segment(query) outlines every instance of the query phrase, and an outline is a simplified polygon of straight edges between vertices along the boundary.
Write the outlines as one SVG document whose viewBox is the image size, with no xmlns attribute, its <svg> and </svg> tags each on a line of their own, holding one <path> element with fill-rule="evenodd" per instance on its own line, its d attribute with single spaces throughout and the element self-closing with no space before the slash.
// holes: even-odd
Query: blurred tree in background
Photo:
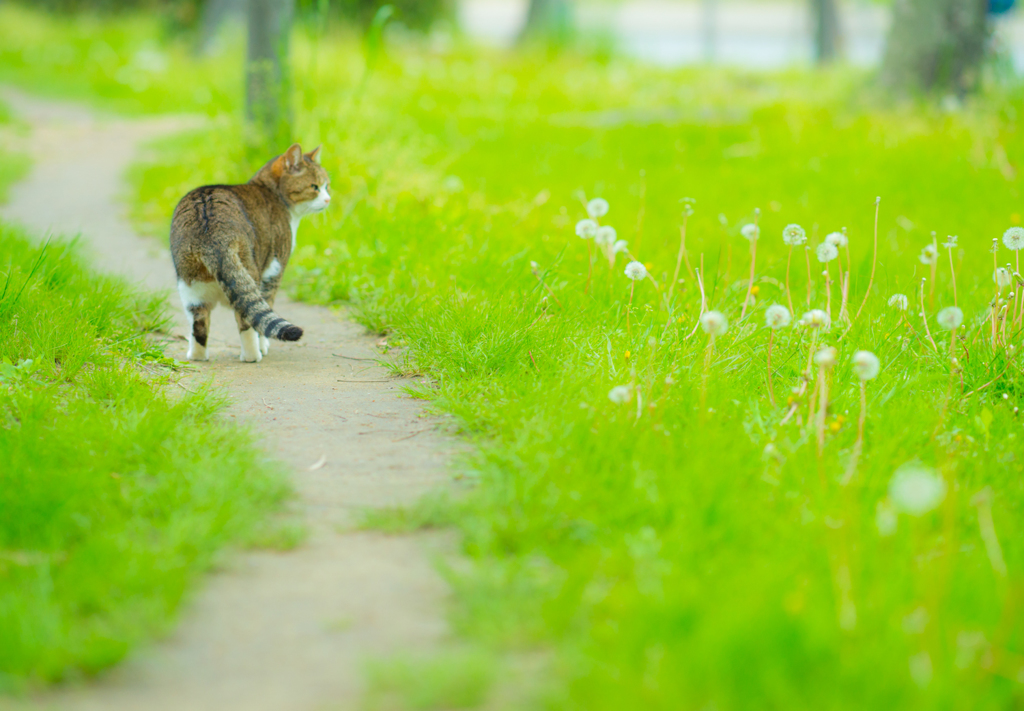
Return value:
<svg viewBox="0 0 1024 711">
<path fill-rule="evenodd" d="M 841 32 L 838 7 L 835 0 L 811 0 L 811 9 L 813 30 L 814 56 L 816 63 L 823 64 L 833 62 L 839 58 L 841 38 Z"/>
<path fill-rule="evenodd" d="M 289 141 L 291 114 L 289 102 L 288 42 L 294 11 L 294 0 L 248 0 L 248 36 L 246 70 L 246 115 L 252 126 L 257 129 L 261 140 L 283 144 Z"/>
<path fill-rule="evenodd" d="M 962 97 L 975 89 L 980 81 L 981 69 L 989 45 L 990 25 L 988 16 L 989 0 L 897 0 L 893 9 L 893 18 L 883 61 L 883 79 L 890 88 L 900 92 L 934 92 Z"/>
<path fill-rule="evenodd" d="M 301 17 L 318 17 L 325 14 L 355 22 L 364 27 L 368 27 L 381 7 L 387 5 L 393 6 L 395 10 L 395 20 L 412 29 L 425 30 L 430 28 L 434 21 L 450 14 L 453 9 L 450 0 L 298 0 L 297 10 Z"/>
<path fill-rule="evenodd" d="M 568 0 L 530 0 L 525 24 L 519 39 L 524 40 L 536 38 L 559 41 L 566 38 L 571 30 L 571 9 Z"/>
</svg>

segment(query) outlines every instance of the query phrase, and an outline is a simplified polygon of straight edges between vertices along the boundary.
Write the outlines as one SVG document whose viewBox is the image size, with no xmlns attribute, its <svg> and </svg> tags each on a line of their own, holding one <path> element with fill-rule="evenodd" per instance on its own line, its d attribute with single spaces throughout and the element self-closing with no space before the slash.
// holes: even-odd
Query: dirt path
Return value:
<svg viewBox="0 0 1024 711">
<path fill-rule="evenodd" d="M 446 479 L 444 465 L 452 446 L 423 419 L 418 403 L 400 395 L 401 381 L 390 380 L 385 370 L 366 360 L 378 357 L 372 336 L 325 308 L 278 299 L 278 312 L 307 331 L 300 344 L 274 343 L 261 364 L 239 363 L 237 329 L 227 309 L 215 310 L 210 343 L 211 362 L 200 364 L 198 377 L 210 377 L 233 398 L 227 415 L 251 424 L 264 439 L 268 454 L 290 465 L 309 539 L 293 553 L 258 552 L 233 555 L 222 570 L 207 578 L 184 608 L 175 631 L 168 638 L 142 650 L 95 683 L 36 700 L 42 707 L 68 710 L 225 711 L 293 711 L 358 708 L 365 660 L 372 656 L 431 647 L 445 639 L 445 586 L 431 565 L 431 553 L 446 546 L 443 537 L 401 537 L 346 531 L 356 508 L 408 502 Z M 6 89 L 2 97 L 32 128 L 28 148 L 34 162 L 30 177 L 13 188 L 0 216 L 42 232 L 81 233 L 99 268 L 118 272 L 154 290 L 169 292 L 174 282 L 168 251 L 135 235 L 124 217 L 122 175 L 141 143 L 187 126 L 188 120 L 163 118 L 137 121 L 105 119 L 79 106 L 40 100 Z M 168 352 L 184 359 L 185 342 L 177 341 Z M 184 334 L 183 321 L 174 299 L 178 334 Z M 327 463 L 309 471 L 322 456 Z"/>
</svg>

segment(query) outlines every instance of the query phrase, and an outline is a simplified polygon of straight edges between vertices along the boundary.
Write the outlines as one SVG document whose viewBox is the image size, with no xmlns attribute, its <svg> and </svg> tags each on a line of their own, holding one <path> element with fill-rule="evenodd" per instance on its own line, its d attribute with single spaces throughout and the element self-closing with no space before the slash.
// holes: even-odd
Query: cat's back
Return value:
<svg viewBox="0 0 1024 711">
<path fill-rule="evenodd" d="M 240 231 L 244 234 L 254 233 L 260 220 L 260 204 L 266 201 L 266 196 L 259 195 L 260 189 L 250 184 L 236 185 L 218 185 L 203 186 L 192 190 L 180 200 L 173 213 L 171 225 L 171 246 L 178 242 L 215 235 L 224 231 L 236 234 Z"/>
</svg>

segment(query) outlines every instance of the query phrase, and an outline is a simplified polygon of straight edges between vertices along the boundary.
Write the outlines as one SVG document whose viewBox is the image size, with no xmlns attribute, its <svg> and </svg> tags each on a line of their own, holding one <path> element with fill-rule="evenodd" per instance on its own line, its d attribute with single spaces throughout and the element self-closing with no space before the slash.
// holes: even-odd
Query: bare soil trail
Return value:
<svg viewBox="0 0 1024 711">
<path fill-rule="evenodd" d="M 420 403 L 401 395 L 402 384 L 376 364 L 375 338 L 329 309 L 293 302 L 281 295 L 276 310 L 307 333 L 299 344 L 274 343 L 261 364 L 242 363 L 234 317 L 223 307 L 214 311 L 208 363 L 198 363 L 194 379 L 211 378 L 233 400 L 226 414 L 252 426 L 262 438 L 268 455 L 289 465 L 309 538 L 291 552 L 245 552 L 228 556 L 222 568 L 204 580 L 186 604 L 171 635 L 140 650 L 100 680 L 34 699 L 32 706 L 73 711 L 215 711 L 294 711 L 359 708 L 365 660 L 372 656 L 433 648 L 448 636 L 443 612 L 447 590 L 431 562 L 431 555 L 450 546 L 443 536 L 392 536 L 350 530 L 354 511 L 361 507 L 408 503 L 446 480 L 446 462 L 454 445 L 423 418 Z M 69 235 L 79 232 L 97 266 L 169 295 L 178 319 L 175 334 L 184 335 L 169 253 L 161 244 L 137 237 L 125 218 L 123 173 L 144 142 L 188 126 L 188 118 L 129 120 L 102 116 L 81 106 L 43 100 L 5 89 L 2 96 L 32 129 L 25 145 L 34 163 L 29 177 L 13 188 L 0 216 L 38 231 Z M 187 343 L 178 339 L 167 352 L 183 360 Z"/>
</svg>

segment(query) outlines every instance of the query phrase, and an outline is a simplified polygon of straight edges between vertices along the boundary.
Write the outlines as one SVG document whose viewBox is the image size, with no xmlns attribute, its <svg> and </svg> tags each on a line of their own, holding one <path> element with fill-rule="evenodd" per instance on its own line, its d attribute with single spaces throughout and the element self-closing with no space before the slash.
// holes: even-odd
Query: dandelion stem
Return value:
<svg viewBox="0 0 1024 711">
<path fill-rule="evenodd" d="M 790 313 L 793 314 L 794 310 L 791 294 L 790 285 L 790 269 L 792 257 L 793 247 L 790 245 L 787 262 L 786 275 L 786 293 L 787 301 Z"/>
<path fill-rule="evenodd" d="M 585 290 L 585 295 L 589 294 L 592 279 L 593 263 L 592 247 L 591 240 L 587 239 L 588 255 L 588 275 Z"/>
<path fill-rule="evenodd" d="M 686 233 L 687 229 L 688 215 L 684 213 L 683 218 L 683 224 L 680 228 L 680 245 L 672 283 L 669 290 L 668 297 L 668 301 L 671 302 L 675 287 L 678 282 L 680 270 L 684 259 L 686 259 L 686 265 L 691 278 L 694 278 L 694 272 L 686 258 Z"/>
<path fill-rule="evenodd" d="M 926 279 L 922 278 L 920 290 L 920 296 L 921 314 L 927 338 L 933 349 L 938 354 L 938 349 L 937 345 L 932 337 L 928 323 L 927 314 L 925 310 L 924 295 L 924 284 Z"/>
<path fill-rule="evenodd" d="M 823 275 L 825 279 L 826 291 L 827 298 L 826 300 L 827 312 L 830 322 L 832 321 L 831 298 L 831 286 L 830 273 L 828 263 L 826 263 Z"/>
<path fill-rule="evenodd" d="M 878 247 L 878 228 L 880 204 L 881 197 L 876 197 L 876 207 L 874 225 L 874 242 L 872 268 L 870 274 L 869 283 L 865 292 L 863 300 L 850 325 L 851 327 L 857 319 L 865 306 L 871 291 L 876 270 Z"/>
<path fill-rule="evenodd" d="M 812 278 L 810 258 L 810 251 L 808 247 L 805 247 L 805 252 L 807 271 L 807 286 L 806 290 L 807 298 L 807 309 L 809 310 L 811 306 L 811 298 Z"/>
<path fill-rule="evenodd" d="M 931 265 L 931 283 L 929 293 L 929 307 L 934 310 L 934 299 L 937 268 L 937 258 L 932 260 Z M 937 256 L 937 241 L 933 232 L 933 241 L 932 239 L 933 253 Z"/>
<path fill-rule="evenodd" d="M 755 238 L 751 240 L 751 261 L 750 274 L 747 292 L 742 306 L 740 319 L 742 320 L 745 316 L 746 311 L 751 300 L 754 281 L 755 277 L 756 261 L 756 251 L 759 235 L 757 231 L 760 211 L 755 211 L 754 223 L 755 229 Z"/>
<path fill-rule="evenodd" d="M 627 337 L 631 339 L 631 327 L 630 323 L 631 307 L 635 289 L 635 280 L 631 280 L 630 299 L 627 308 Z"/>
<path fill-rule="evenodd" d="M 854 475 L 859 461 L 859 457 L 862 451 L 865 426 L 866 422 L 866 381 L 862 379 L 860 382 L 860 413 L 858 421 L 858 430 L 857 439 L 852 450 L 850 460 L 842 482 L 843 486 L 847 485 Z"/>
<path fill-rule="evenodd" d="M 819 382 L 818 391 L 819 395 L 816 422 L 817 436 L 818 454 L 819 460 L 823 455 L 825 436 L 825 421 L 827 412 L 828 396 L 828 388 L 827 375 L 825 366 L 820 366 L 818 376 Z"/>
<path fill-rule="evenodd" d="M 952 253 L 952 247 L 948 247 L 949 261 L 950 263 L 953 292 L 954 302 L 954 306 L 958 306 L 957 299 L 957 290 L 955 270 L 954 265 Z"/>
</svg>

